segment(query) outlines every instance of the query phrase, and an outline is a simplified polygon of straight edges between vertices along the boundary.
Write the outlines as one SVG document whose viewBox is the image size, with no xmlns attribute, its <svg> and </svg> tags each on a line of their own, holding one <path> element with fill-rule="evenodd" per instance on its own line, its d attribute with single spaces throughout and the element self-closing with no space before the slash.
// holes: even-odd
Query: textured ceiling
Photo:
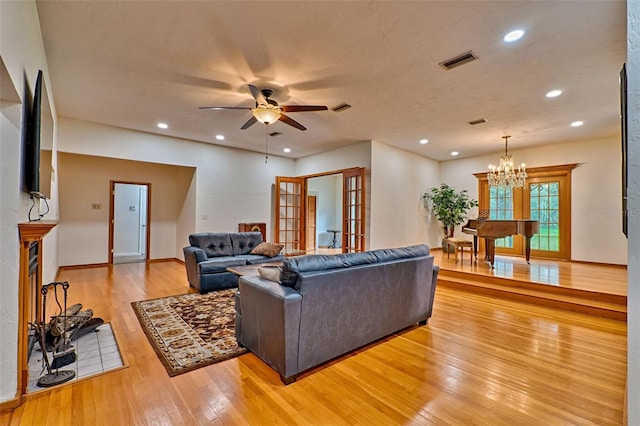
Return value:
<svg viewBox="0 0 640 426">
<path fill-rule="evenodd" d="M 606 1 L 409 1 L 380 2 L 126 1 L 37 1 L 37 5 L 57 111 L 60 116 L 256 151 L 265 150 L 265 125 L 257 124 L 244 131 L 239 129 L 251 116 L 248 110 L 198 110 L 198 106 L 255 106 L 247 84 L 274 89 L 273 98 L 281 104 L 339 105 L 345 101 L 353 107 L 344 111 L 290 113 L 291 117 L 309 128 L 303 132 L 278 121 L 267 129 L 283 133 L 268 140 L 272 153 L 296 158 L 363 140 L 375 140 L 437 160 L 451 159 L 451 151 L 460 151 L 460 158 L 501 151 L 503 134 L 513 135 L 509 145 L 512 149 L 619 134 L 618 74 L 626 55 L 626 2 Z M 471 49 L 480 59 L 448 71 L 437 65 L 441 62 Z M 527 31 L 523 39 L 507 45 L 501 38 L 516 27 Z M 564 90 L 561 97 L 549 100 L 544 94 L 551 89 Z M 467 121 L 485 118 L 489 122 L 471 127 Z M 158 130 L 156 122 L 168 122 L 169 130 Z M 584 126 L 572 129 L 570 122 L 584 120 Z M 424 137 L 430 140 L 425 146 L 417 142 Z M 215 139 L 216 133 L 227 137 L 221 142 Z M 292 149 L 291 154 L 282 154 L 284 146 Z"/>
</svg>

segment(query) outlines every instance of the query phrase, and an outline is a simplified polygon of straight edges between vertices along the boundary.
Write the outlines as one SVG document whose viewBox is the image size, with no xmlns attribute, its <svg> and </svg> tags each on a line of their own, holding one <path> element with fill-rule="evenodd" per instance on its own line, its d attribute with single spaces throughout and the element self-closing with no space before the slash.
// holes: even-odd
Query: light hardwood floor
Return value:
<svg viewBox="0 0 640 426">
<path fill-rule="evenodd" d="M 147 264 L 125 264 L 100 268 L 64 270 L 59 278 L 70 282 L 70 303 L 80 302 L 113 325 L 128 368 L 30 395 L 24 404 L 11 413 L 0 415 L 0 425 L 210 425 L 246 424 L 253 425 L 397 425 L 617 425 L 621 424 L 626 368 L 626 323 L 513 302 L 442 287 L 437 289 L 433 316 L 427 326 L 411 328 L 301 375 L 296 383 L 284 387 L 275 372 L 251 353 L 172 378 L 168 376 L 143 333 L 129 303 L 135 301 L 188 292 L 184 266 L 176 262 Z"/>
</svg>

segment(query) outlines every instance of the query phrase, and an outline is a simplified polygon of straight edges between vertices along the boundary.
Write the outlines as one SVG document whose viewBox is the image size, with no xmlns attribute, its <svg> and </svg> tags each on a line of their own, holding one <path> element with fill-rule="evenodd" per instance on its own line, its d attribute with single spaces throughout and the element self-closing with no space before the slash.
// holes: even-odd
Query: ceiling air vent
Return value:
<svg viewBox="0 0 640 426">
<path fill-rule="evenodd" d="M 481 118 L 479 119 L 467 122 L 468 124 L 473 126 L 474 125 L 485 123 L 488 121 L 484 118 Z"/>
<path fill-rule="evenodd" d="M 454 68 L 475 60 L 479 58 L 472 51 L 468 51 L 455 57 L 444 61 L 438 64 L 447 70 Z"/>
<path fill-rule="evenodd" d="M 336 112 L 340 112 L 345 110 L 351 108 L 351 105 L 344 103 L 341 104 L 332 108 L 332 110 Z"/>
<path fill-rule="evenodd" d="M 269 136 L 274 137 L 278 136 L 282 134 L 283 133 L 275 131 L 270 133 L 269 132 Z"/>
</svg>

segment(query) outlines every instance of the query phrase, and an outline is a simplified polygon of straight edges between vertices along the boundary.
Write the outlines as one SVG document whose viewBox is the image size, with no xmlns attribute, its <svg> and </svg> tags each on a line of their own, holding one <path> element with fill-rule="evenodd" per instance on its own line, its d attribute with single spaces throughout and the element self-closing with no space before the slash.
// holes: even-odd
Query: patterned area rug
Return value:
<svg viewBox="0 0 640 426">
<path fill-rule="evenodd" d="M 235 288 L 205 294 L 193 293 L 144 301 L 133 302 L 132 306 L 151 344 L 171 377 L 242 354 L 247 350 L 239 347 L 235 337 Z"/>
</svg>

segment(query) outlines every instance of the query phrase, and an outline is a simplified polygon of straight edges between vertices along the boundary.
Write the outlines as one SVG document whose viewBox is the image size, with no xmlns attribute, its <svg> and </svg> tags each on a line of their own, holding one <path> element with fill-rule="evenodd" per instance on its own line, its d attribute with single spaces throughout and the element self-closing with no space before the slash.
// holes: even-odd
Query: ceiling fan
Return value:
<svg viewBox="0 0 640 426">
<path fill-rule="evenodd" d="M 273 90 L 266 88 L 260 90 L 253 85 L 249 85 L 250 90 L 256 102 L 255 107 L 223 107 L 215 106 L 199 107 L 199 109 L 210 109 L 219 110 L 223 109 L 244 110 L 251 110 L 253 115 L 241 128 L 243 130 L 248 128 L 258 121 L 266 125 L 271 124 L 278 120 L 284 123 L 303 131 L 307 128 L 283 113 L 298 112 L 321 111 L 329 109 L 325 106 L 297 105 L 280 105 L 274 100 L 269 98 L 273 95 Z"/>
</svg>

